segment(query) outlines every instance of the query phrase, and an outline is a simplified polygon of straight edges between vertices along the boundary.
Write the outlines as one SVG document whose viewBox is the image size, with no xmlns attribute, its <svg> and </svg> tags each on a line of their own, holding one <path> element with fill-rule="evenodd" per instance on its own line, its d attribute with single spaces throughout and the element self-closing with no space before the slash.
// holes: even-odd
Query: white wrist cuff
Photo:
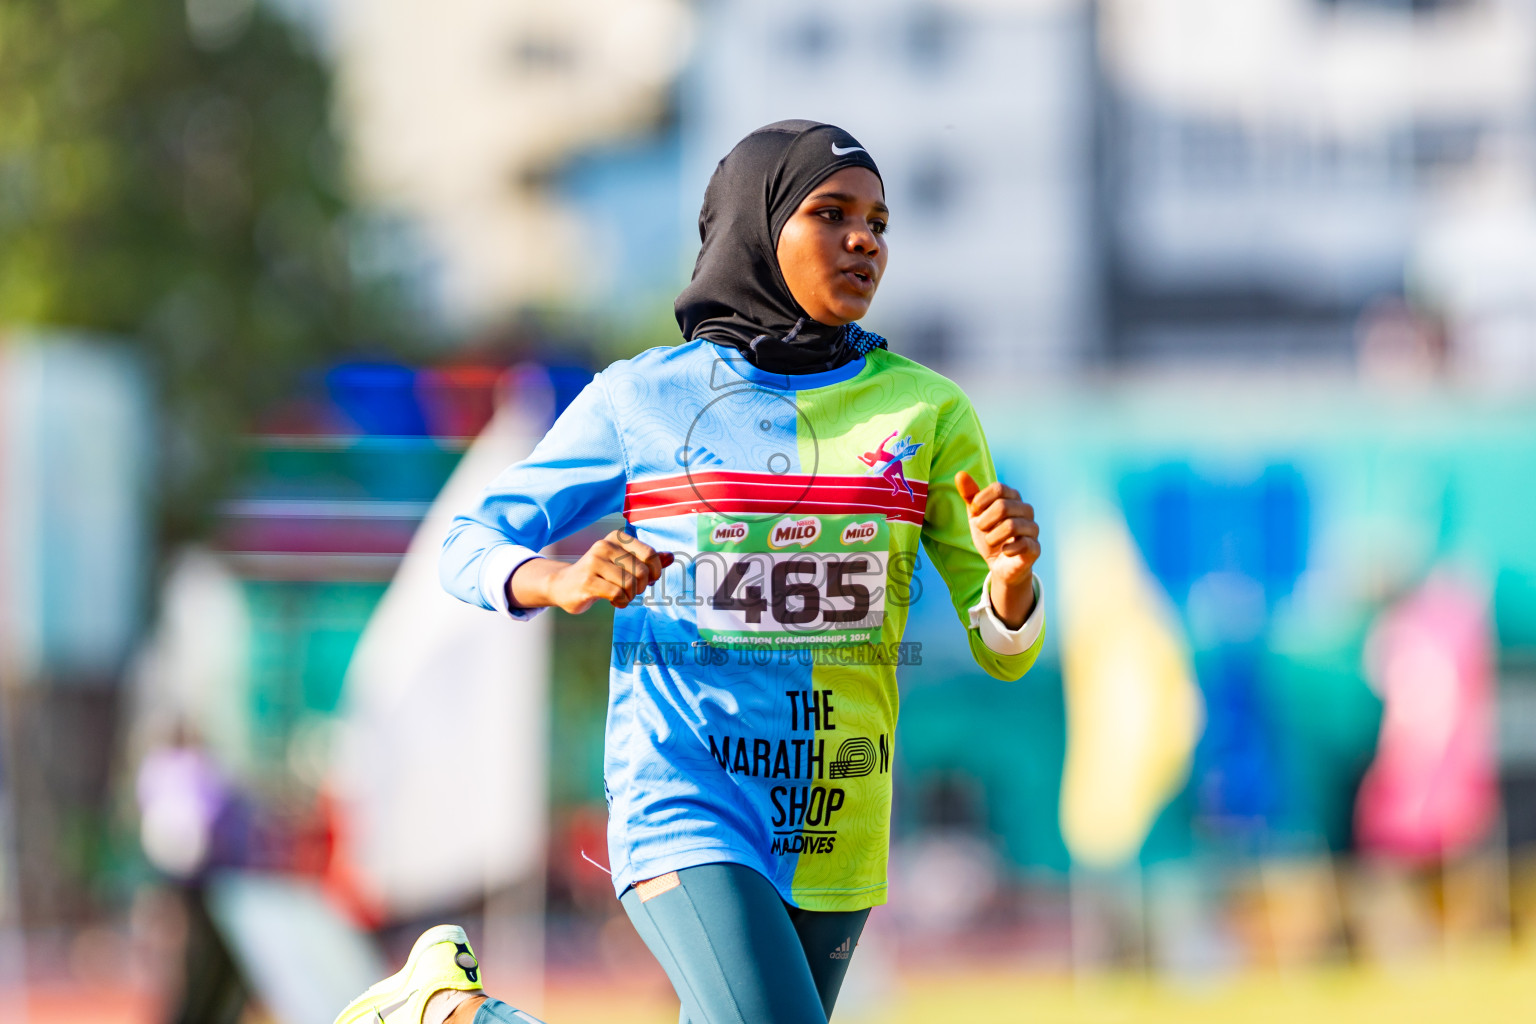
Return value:
<svg viewBox="0 0 1536 1024">
<path fill-rule="evenodd" d="M 507 544 L 494 547 L 484 557 L 481 563 L 478 585 L 482 596 L 499 612 L 517 620 L 526 620 L 541 612 L 542 608 L 527 609 L 509 606 L 506 584 L 516 570 L 525 562 L 542 556 L 538 552 L 519 545 Z"/>
<path fill-rule="evenodd" d="M 1033 575 L 1034 606 L 1026 620 L 1016 629 L 1010 629 L 997 617 L 990 600 L 990 568 L 982 584 L 980 600 L 969 609 L 970 626 L 978 631 L 985 646 L 996 654 L 1015 655 L 1029 650 L 1039 637 L 1044 625 L 1043 602 L 1041 584 L 1038 574 Z"/>
</svg>

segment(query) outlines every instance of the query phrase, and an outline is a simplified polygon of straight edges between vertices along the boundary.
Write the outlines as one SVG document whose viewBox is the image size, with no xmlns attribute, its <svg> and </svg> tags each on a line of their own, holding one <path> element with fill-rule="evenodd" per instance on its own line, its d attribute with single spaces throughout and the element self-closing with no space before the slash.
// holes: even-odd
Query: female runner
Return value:
<svg viewBox="0 0 1536 1024">
<path fill-rule="evenodd" d="M 919 543 L 940 570 L 979 666 L 997 678 L 1018 679 L 1031 667 L 1043 640 L 1043 612 L 1032 568 L 1040 552 L 1032 508 L 999 481 L 972 405 L 953 381 L 888 350 L 884 339 L 858 328 L 886 269 L 888 211 L 877 164 L 850 134 L 830 124 L 784 120 L 750 133 L 717 165 L 699 220 L 702 246 L 691 281 L 674 305 L 685 343 L 649 350 L 598 373 L 525 460 L 504 471 L 454 524 L 440 558 L 444 587 L 462 600 L 523 620 L 552 605 L 575 615 L 604 600 L 616 610 L 604 771 L 613 882 L 623 907 L 677 989 L 684 1024 L 826 1024 L 870 908 L 885 901 L 898 662 L 914 660 L 900 644 L 909 604 L 920 596 L 912 578 Z M 533 1020 L 483 992 L 477 963 L 461 928 L 444 924 L 420 936 L 404 968 L 351 1004 L 337 1022 L 469 1024 Z M 539 556 L 544 547 L 612 513 L 627 520 L 572 563 Z"/>
</svg>

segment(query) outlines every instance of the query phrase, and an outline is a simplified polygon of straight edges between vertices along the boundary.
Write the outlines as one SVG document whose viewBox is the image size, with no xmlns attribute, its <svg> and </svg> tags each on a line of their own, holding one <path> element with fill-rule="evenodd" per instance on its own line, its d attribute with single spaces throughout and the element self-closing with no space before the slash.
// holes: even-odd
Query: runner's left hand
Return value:
<svg viewBox="0 0 1536 1024">
<path fill-rule="evenodd" d="M 982 489 L 966 471 L 956 473 L 955 482 L 961 496 L 967 502 L 969 522 L 973 544 L 988 564 L 994 580 L 1013 590 L 1029 587 L 1032 598 L 1032 568 L 1040 555 L 1039 530 L 1033 507 L 1022 501 L 1017 490 L 998 481 Z"/>
</svg>

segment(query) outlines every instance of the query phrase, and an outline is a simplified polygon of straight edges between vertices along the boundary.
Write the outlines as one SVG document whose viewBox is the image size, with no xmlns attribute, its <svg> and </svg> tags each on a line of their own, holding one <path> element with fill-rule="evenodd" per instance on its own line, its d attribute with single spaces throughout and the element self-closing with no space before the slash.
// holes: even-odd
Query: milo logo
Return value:
<svg viewBox="0 0 1536 1024">
<path fill-rule="evenodd" d="M 841 536 L 841 543 L 845 545 L 861 543 L 871 540 L 877 535 L 878 529 L 877 524 L 873 521 L 849 523 L 844 529 Z"/>
<path fill-rule="evenodd" d="M 711 536 L 712 543 L 719 544 L 743 540 L 747 536 L 748 528 L 746 524 L 741 522 L 717 524 L 713 529 Z"/>
<path fill-rule="evenodd" d="M 773 527 L 768 538 L 769 546 L 775 549 L 783 548 L 793 545 L 799 545 L 802 549 L 816 540 L 821 533 L 821 520 L 813 515 L 798 519 L 783 519 Z"/>
</svg>

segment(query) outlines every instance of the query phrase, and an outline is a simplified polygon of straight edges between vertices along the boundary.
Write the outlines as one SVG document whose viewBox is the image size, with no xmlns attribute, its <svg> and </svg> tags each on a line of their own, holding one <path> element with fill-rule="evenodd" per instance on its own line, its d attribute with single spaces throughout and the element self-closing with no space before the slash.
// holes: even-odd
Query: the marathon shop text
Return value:
<svg viewBox="0 0 1536 1024">
<path fill-rule="evenodd" d="M 831 853 L 837 838 L 836 822 L 848 798 L 843 787 L 829 784 L 833 780 L 856 778 L 890 772 L 891 738 L 884 733 L 873 739 L 862 735 L 842 738 L 815 735 L 837 732 L 836 710 L 831 689 L 785 690 L 790 731 L 811 734 L 775 740 L 728 735 L 707 737 L 711 754 L 726 773 L 787 782 L 771 786 L 769 794 L 774 810 L 771 854 L 802 854 Z M 833 744 L 833 753 L 828 756 L 828 742 Z"/>
</svg>

